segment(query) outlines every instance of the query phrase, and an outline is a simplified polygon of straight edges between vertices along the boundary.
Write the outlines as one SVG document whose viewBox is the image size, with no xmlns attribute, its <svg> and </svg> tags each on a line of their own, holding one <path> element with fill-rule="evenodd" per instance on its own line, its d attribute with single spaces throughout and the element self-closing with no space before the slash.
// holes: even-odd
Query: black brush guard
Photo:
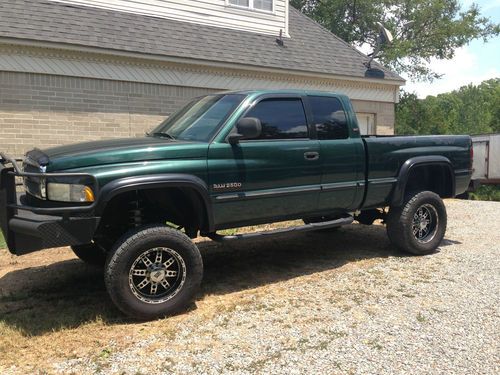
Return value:
<svg viewBox="0 0 500 375">
<path fill-rule="evenodd" d="M 23 201 L 16 191 L 16 177 L 26 178 L 31 177 L 49 179 L 73 178 L 77 179 L 84 178 L 93 181 L 93 185 L 96 189 L 98 185 L 94 176 L 82 173 L 41 173 L 23 172 L 18 163 L 23 159 L 15 159 L 0 152 L 0 226 L 9 250 L 12 254 L 21 255 L 48 248 L 73 245 L 86 244 L 91 242 L 100 218 L 93 215 L 97 201 L 89 205 L 65 205 L 61 207 L 40 207 L 33 205 L 20 203 Z"/>
</svg>

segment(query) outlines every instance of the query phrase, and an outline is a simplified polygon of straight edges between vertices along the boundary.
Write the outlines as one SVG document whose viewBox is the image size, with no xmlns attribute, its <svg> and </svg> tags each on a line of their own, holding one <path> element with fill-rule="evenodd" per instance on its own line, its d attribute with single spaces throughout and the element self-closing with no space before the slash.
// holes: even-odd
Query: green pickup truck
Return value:
<svg viewBox="0 0 500 375">
<path fill-rule="evenodd" d="M 0 225 L 10 252 L 19 255 L 51 247 L 71 246 L 78 257 L 87 262 L 104 266 L 105 284 L 112 300 L 124 313 L 139 319 L 149 319 L 168 315 L 183 309 L 195 294 L 202 279 L 203 265 L 199 250 L 191 240 L 200 234 L 217 241 L 229 241 L 283 235 L 291 231 L 328 230 L 357 221 L 365 225 L 381 218 L 386 225 L 389 238 L 398 249 L 415 254 L 430 254 L 437 248 L 444 236 L 447 220 L 446 211 L 441 198 L 453 197 L 465 191 L 470 181 L 473 149 L 470 136 L 361 136 L 350 101 L 346 96 L 327 92 L 297 91 L 239 91 L 215 94 L 197 98 L 171 116 L 142 138 L 105 140 L 30 151 L 20 160 L 0 153 Z M 303 225 L 273 231 L 224 236 L 216 232 L 225 229 L 281 221 L 302 218 Z"/>
</svg>

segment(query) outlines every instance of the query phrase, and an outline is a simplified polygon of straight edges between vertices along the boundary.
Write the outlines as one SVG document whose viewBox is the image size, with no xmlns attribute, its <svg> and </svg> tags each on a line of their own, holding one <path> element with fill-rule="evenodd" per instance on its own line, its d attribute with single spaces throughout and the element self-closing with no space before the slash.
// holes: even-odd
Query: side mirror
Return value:
<svg viewBox="0 0 500 375">
<path fill-rule="evenodd" d="M 237 133 L 230 134 L 227 141 L 231 144 L 237 144 L 240 140 L 245 139 L 252 139 L 257 138 L 261 135 L 262 129 L 261 121 L 257 118 L 251 117 L 247 117 L 240 119 L 236 126 Z"/>
</svg>

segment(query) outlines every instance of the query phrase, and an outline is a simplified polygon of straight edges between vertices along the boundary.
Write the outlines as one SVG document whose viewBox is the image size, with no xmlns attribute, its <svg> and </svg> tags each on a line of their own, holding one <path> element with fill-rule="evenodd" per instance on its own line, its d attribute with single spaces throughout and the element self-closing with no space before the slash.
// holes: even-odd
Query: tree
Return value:
<svg viewBox="0 0 500 375">
<path fill-rule="evenodd" d="M 492 79 L 482 82 L 479 87 L 486 99 L 487 105 L 488 106 L 487 110 L 491 115 L 490 121 L 489 125 L 493 132 L 500 133 L 500 78 Z"/>
<path fill-rule="evenodd" d="M 467 10 L 461 10 L 458 0 L 299 0 L 291 0 L 291 4 L 346 41 L 356 46 L 367 44 L 374 48 L 378 31 L 375 23 L 379 21 L 394 34 L 395 39 L 392 45 L 383 47 L 378 59 L 383 64 L 400 73 L 407 73 L 410 78 L 418 80 L 431 80 L 440 76 L 431 70 L 427 64 L 431 58 L 452 59 L 456 49 L 465 45 L 471 41 L 480 38 L 486 40 L 500 34 L 500 27 L 481 15 L 479 7 L 474 3 Z"/>
<path fill-rule="evenodd" d="M 500 78 L 485 81 L 476 86 L 470 84 L 452 92 L 428 97 L 424 99 L 418 99 L 415 94 L 402 93 L 400 101 L 396 106 L 396 134 L 478 134 L 496 132 L 500 132 Z"/>
<path fill-rule="evenodd" d="M 410 93 L 402 92 L 399 103 L 396 106 L 396 122 L 395 133 L 402 135 L 415 135 L 425 133 L 425 129 L 422 127 L 426 124 L 421 121 L 424 109 L 424 106 L 414 93 Z"/>
</svg>

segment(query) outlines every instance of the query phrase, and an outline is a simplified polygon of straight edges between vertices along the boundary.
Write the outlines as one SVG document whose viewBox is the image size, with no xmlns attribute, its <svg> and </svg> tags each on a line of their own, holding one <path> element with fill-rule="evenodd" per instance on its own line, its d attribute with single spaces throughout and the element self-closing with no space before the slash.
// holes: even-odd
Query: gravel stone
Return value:
<svg viewBox="0 0 500 375">
<path fill-rule="evenodd" d="M 194 373 L 211 374 L 425 374 L 500 374 L 500 203 L 489 202 L 446 200 L 449 222 L 445 239 L 436 253 L 426 256 L 409 256 L 397 252 L 390 244 L 381 225 L 345 227 L 334 233 L 293 234 L 283 239 L 258 241 L 248 244 L 214 245 L 213 252 L 208 249 L 203 255 L 208 271 L 203 288 L 212 294 L 201 293 L 197 301 L 198 308 L 179 317 L 175 331 L 170 334 L 159 332 L 140 339 L 102 359 L 84 358 L 54 361 L 51 371 L 60 373 L 141 374 L 151 373 L 178 374 Z M 234 284 L 248 282 L 248 288 L 239 287 L 223 292 L 212 286 L 225 272 L 209 271 L 225 259 L 231 265 L 242 256 L 247 264 Z M 252 268 L 264 261 L 269 270 L 269 282 L 252 283 Z M 337 237 L 328 250 L 323 248 L 326 238 Z M 283 277 L 273 278 L 276 270 L 273 259 Z"/>
</svg>

